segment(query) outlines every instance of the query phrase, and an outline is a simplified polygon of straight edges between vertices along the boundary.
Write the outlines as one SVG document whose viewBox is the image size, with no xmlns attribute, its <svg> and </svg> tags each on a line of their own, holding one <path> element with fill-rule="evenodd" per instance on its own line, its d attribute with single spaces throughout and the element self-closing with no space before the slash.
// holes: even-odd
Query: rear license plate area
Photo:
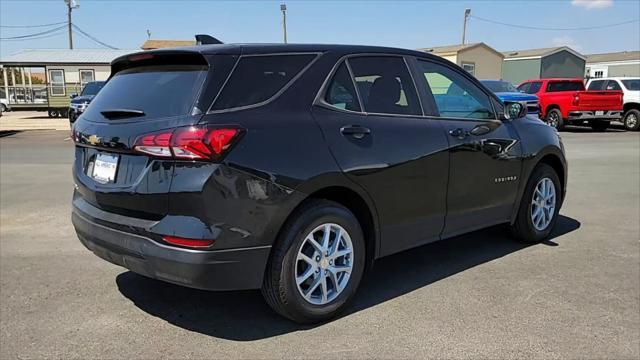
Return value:
<svg viewBox="0 0 640 360">
<path fill-rule="evenodd" d="M 595 116 L 602 116 L 604 115 L 604 111 L 595 111 Z"/>
<path fill-rule="evenodd" d="M 99 153 L 94 158 L 93 166 L 89 168 L 88 175 L 96 181 L 103 184 L 110 183 L 114 183 L 116 178 L 117 171 L 119 159 L 118 155 Z"/>
</svg>

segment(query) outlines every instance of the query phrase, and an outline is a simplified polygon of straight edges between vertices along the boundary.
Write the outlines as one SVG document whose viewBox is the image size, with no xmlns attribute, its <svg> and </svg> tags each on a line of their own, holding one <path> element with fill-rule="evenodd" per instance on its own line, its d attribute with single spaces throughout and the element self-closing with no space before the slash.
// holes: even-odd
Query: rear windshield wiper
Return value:
<svg viewBox="0 0 640 360">
<path fill-rule="evenodd" d="M 143 111 L 134 109 L 107 109 L 100 112 L 105 118 L 112 119 L 124 118 L 145 116 L 145 113 Z"/>
</svg>

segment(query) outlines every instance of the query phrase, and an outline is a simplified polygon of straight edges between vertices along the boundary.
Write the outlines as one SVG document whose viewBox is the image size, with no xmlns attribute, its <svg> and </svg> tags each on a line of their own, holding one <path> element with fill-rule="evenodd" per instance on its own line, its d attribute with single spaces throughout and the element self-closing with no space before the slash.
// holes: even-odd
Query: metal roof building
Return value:
<svg viewBox="0 0 640 360">
<path fill-rule="evenodd" d="M 586 60 L 585 56 L 574 50 L 566 46 L 559 47 L 511 51 L 503 52 L 504 60 L 502 70 L 502 78 L 516 85 L 525 80 L 532 79 L 559 77 L 575 77 L 580 78 L 584 77 Z"/>
<path fill-rule="evenodd" d="M 625 51 L 619 52 L 587 55 L 586 58 L 587 77 L 610 77 L 627 76 L 640 77 L 640 51 Z"/>
<path fill-rule="evenodd" d="M 464 44 L 419 49 L 419 50 L 437 55 L 446 59 L 462 67 L 476 77 L 482 79 L 501 79 L 502 71 L 503 54 L 497 51 L 481 41 L 480 43 Z"/>
</svg>

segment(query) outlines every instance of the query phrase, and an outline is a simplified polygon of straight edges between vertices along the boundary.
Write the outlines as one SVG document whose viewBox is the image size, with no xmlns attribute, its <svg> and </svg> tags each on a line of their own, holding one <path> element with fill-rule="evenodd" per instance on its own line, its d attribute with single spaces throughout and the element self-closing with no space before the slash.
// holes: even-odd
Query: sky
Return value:
<svg viewBox="0 0 640 360">
<path fill-rule="evenodd" d="M 516 50 L 567 45 L 585 54 L 632 50 L 640 50 L 640 21 L 608 28 L 576 31 L 571 29 L 606 25 L 640 19 L 640 0 L 604 0 L 454 1 L 294 1 L 286 0 L 288 39 L 290 43 L 329 43 L 379 45 L 414 49 L 444 45 L 459 44 L 461 39 L 464 8 L 471 8 L 471 16 L 467 28 L 467 42 L 483 42 L 500 51 Z M 267 43 L 282 42 L 282 16 L 279 1 L 141 1 L 77 0 L 81 7 L 73 11 L 73 23 L 85 32 L 105 43 L 121 49 L 138 49 L 147 38 L 147 30 L 151 31 L 151 39 L 193 39 L 194 34 L 209 34 L 227 43 Z M 16 28 L 11 26 L 50 24 L 66 21 L 66 6 L 63 0 L 0 0 L 0 38 L 5 38 L 33 34 L 60 26 L 29 28 Z M 27 48 L 68 48 L 67 32 L 60 30 L 49 37 L 32 40 L 0 40 L 0 58 Z M 79 34 L 74 34 L 74 48 L 101 48 L 101 46 Z M 482 19 L 533 27 L 554 28 L 550 31 L 515 28 L 487 22 Z"/>
</svg>

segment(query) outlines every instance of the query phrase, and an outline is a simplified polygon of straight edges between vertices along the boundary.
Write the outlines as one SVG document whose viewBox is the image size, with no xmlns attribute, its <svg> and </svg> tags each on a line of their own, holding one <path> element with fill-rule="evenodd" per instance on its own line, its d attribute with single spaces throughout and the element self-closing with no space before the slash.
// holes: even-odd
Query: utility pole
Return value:
<svg viewBox="0 0 640 360">
<path fill-rule="evenodd" d="M 69 45 L 69 49 L 73 49 L 72 25 L 72 10 L 75 9 L 79 8 L 79 5 L 76 0 L 65 0 L 65 4 L 67 5 L 68 14 L 68 33 Z"/>
<path fill-rule="evenodd" d="M 286 4 L 281 4 L 280 7 L 281 12 L 282 10 L 283 18 L 283 30 L 284 42 L 286 45 L 287 41 L 287 37 L 286 18 Z"/>
<path fill-rule="evenodd" d="M 469 16 L 470 16 L 471 10 L 472 9 L 466 8 L 464 14 L 463 30 L 462 37 L 462 45 L 464 45 L 465 44 L 466 36 L 467 21 Z"/>
</svg>

